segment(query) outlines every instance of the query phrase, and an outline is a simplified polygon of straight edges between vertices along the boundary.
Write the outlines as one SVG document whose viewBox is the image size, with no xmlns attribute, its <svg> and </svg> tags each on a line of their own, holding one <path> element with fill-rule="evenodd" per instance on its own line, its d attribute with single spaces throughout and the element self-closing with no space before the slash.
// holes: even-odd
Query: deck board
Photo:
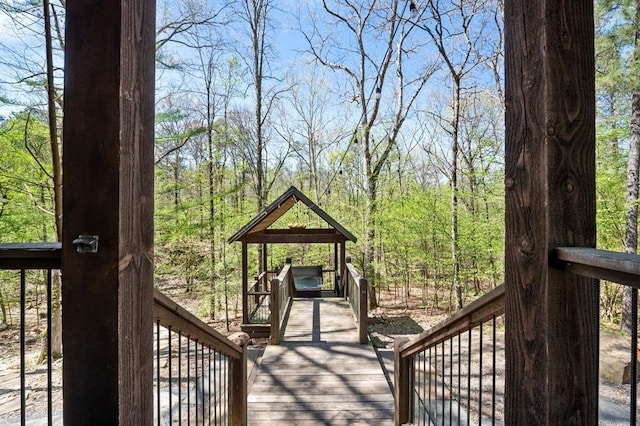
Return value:
<svg viewBox="0 0 640 426">
<path fill-rule="evenodd" d="M 282 343 L 278 346 L 270 345 L 266 349 L 256 376 L 250 388 L 248 409 L 249 425 L 301 425 L 393 425 L 394 398 L 372 345 L 358 344 L 358 331 L 348 303 L 338 298 L 312 299 L 296 299 L 292 306 Z"/>
</svg>

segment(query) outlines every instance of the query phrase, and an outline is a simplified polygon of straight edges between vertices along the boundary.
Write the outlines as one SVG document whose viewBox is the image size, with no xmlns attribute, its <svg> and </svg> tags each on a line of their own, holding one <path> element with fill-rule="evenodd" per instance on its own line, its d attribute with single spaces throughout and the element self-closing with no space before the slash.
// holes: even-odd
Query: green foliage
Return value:
<svg viewBox="0 0 640 426">
<path fill-rule="evenodd" d="M 248 69 L 237 52 L 217 56 L 199 70 L 193 63 L 203 48 L 191 50 L 191 57 L 181 57 L 182 51 L 168 49 L 164 38 L 156 57 L 160 67 L 172 80 L 159 98 L 156 126 L 155 234 L 156 276 L 158 283 L 199 295 L 203 314 L 219 317 L 226 301 L 236 306 L 240 290 L 240 244 L 228 244 L 226 239 L 257 214 L 254 182 L 255 158 L 249 148 L 255 144 L 249 101 L 251 88 L 243 87 Z M 450 140 L 446 101 L 440 104 L 444 112 L 430 122 L 436 95 L 444 86 L 440 81 L 437 87 L 425 87 L 428 99 L 416 99 L 417 115 L 412 110 L 379 175 L 375 214 L 374 269 L 377 286 L 393 292 L 401 303 L 419 296 L 425 309 L 450 309 L 453 276 L 450 171 Z M 468 301 L 504 280 L 504 209 L 502 105 L 494 100 L 497 96 L 478 82 L 487 77 L 474 75 L 469 81 L 461 107 L 459 179 L 458 260 L 463 297 Z M 631 93 L 640 82 L 637 62 L 633 61 L 634 30 L 637 26 L 633 1 L 597 0 L 596 5 L 597 174 L 597 240 L 600 248 L 620 250 L 624 241 L 625 189 Z M 302 152 L 312 141 L 323 147 L 316 175 L 287 158 L 281 169 L 274 166 L 277 153 L 265 152 L 266 175 L 277 177 L 269 191 L 272 200 L 293 183 L 359 239 L 346 248 L 358 270 L 364 270 L 363 243 L 365 239 L 367 199 L 361 131 L 374 130 L 377 143 L 384 141 L 390 110 L 381 111 L 384 120 L 371 129 L 357 129 L 356 119 L 350 116 L 353 106 L 338 103 L 326 108 L 338 111 L 330 120 L 313 116 L 327 125 L 306 140 L 307 129 L 295 129 L 288 135 L 273 122 L 264 123 L 271 147 L 292 143 Z M 2 242 L 52 240 L 55 235 L 51 201 L 51 165 L 45 117 L 24 111 L 0 122 L 0 200 L 7 198 L 0 206 L 0 238 Z M 292 256 L 294 264 L 332 265 L 334 248 L 327 244 L 269 245 L 269 269 L 274 269 Z M 274 225 L 285 229 L 288 225 L 325 226 L 298 205 Z M 606 287 L 603 291 L 603 307 L 610 319 L 619 317 L 619 287 Z M 184 51 L 197 44 L 197 31 L 174 34 Z M 258 270 L 255 250 L 249 250 L 250 277 Z M 306 121 L 284 107 L 290 126 Z M 205 97 L 204 73 L 212 85 L 209 99 Z M 335 85 L 343 96 L 350 85 L 336 80 Z M 319 200 L 314 198 L 311 181 L 320 184 Z M 42 80 L 26 79 L 26 84 L 42 86 Z M 269 108 L 281 107 L 277 95 Z M 296 159 L 303 164 L 311 159 Z"/>
<path fill-rule="evenodd" d="M 0 235 L 3 242 L 26 242 L 54 240 L 54 220 L 52 211 L 51 164 L 46 122 L 35 115 L 22 113 L 15 115 L 9 119 L 0 123 L 0 199 L 4 200 L 0 206 Z"/>
</svg>

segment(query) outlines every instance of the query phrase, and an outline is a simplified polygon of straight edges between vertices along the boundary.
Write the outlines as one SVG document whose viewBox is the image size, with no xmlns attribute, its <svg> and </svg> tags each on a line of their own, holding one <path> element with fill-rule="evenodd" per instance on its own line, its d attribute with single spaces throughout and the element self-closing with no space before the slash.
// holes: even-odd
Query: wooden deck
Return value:
<svg viewBox="0 0 640 426">
<path fill-rule="evenodd" d="M 255 379 L 249 390 L 248 405 L 248 425 L 393 425 L 394 403 L 391 390 L 372 346 L 358 344 L 358 332 L 351 312 L 347 302 L 339 298 L 297 299 L 293 302 L 283 342 L 278 346 L 270 345 L 266 349 Z"/>
</svg>

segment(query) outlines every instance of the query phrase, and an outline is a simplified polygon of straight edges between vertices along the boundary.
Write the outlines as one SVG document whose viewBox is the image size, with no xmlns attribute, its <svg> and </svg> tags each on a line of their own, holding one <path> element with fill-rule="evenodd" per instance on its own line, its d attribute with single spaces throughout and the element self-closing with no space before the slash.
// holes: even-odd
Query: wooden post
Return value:
<svg viewBox="0 0 640 426">
<path fill-rule="evenodd" d="M 66 4 L 64 134 L 63 265 L 63 336 L 64 424 L 150 425 L 153 421 L 153 227 L 155 2 L 151 0 L 107 0 L 96 2 L 69 0 Z M 78 253 L 73 243 L 80 235 L 98 235 L 97 253 Z"/>
<path fill-rule="evenodd" d="M 270 343 L 277 346 L 280 342 L 280 282 L 278 278 L 276 278 L 271 281 L 271 322 L 270 339 Z"/>
<path fill-rule="evenodd" d="M 230 358 L 229 369 L 230 384 L 229 389 L 229 400 L 230 424 L 234 426 L 243 426 L 247 424 L 247 397 L 248 393 L 247 360 L 247 348 L 250 338 L 246 333 L 237 333 L 229 337 L 231 340 L 242 348 L 242 355 L 241 359 L 236 359 Z"/>
<path fill-rule="evenodd" d="M 264 272 L 268 271 L 268 247 L 266 243 L 262 243 L 262 269 Z"/>
<path fill-rule="evenodd" d="M 343 265 L 343 274 L 342 281 L 343 279 L 344 296 L 343 296 L 345 300 L 348 300 L 349 296 L 349 289 L 351 277 L 347 264 L 351 264 L 351 257 L 346 257 L 345 262 Z"/>
<path fill-rule="evenodd" d="M 242 258 L 241 262 L 242 276 L 242 290 L 243 312 L 243 324 L 249 324 L 248 299 L 248 246 L 246 242 L 242 240 Z"/>
<path fill-rule="evenodd" d="M 400 426 L 411 422 L 413 383 L 414 376 L 412 359 L 402 358 L 400 355 L 400 348 L 411 339 L 404 337 L 399 337 L 394 339 L 394 388 L 395 410 L 395 425 Z"/>
<path fill-rule="evenodd" d="M 292 270 L 289 270 L 291 271 L 287 274 L 288 280 L 288 286 L 289 296 L 290 298 L 294 297 L 295 293 L 295 284 Z M 292 263 L 292 258 L 288 256 L 285 260 L 285 266 L 287 265 L 291 265 Z M 288 307 L 281 307 L 282 309 L 286 309 Z"/>
<path fill-rule="evenodd" d="M 368 343 L 368 283 L 366 279 L 360 278 L 358 283 L 359 291 L 358 323 L 359 331 L 359 340 L 362 345 Z"/>
<path fill-rule="evenodd" d="M 338 248 L 339 244 L 338 243 L 334 243 L 334 288 L 335 296 L 339 296 L 339 289 L 338 280 L 340 275 L 339 271 L 338 256 Z"/>
<path fill-rule="evenodd" d="M 343 293 L 345 288 L 344 284 L 346 268 L 346 241 L 340 244 L 340 265 L 341 277 L 343 285 Z"/>
<path fill-rule="evenodd" d="M 595 118 L 593 2 L 570 0 L 560 2 L 549 0 L 507 0 L 505 4 L 506 136 L 506 247 L 505 251 L 506 315 L 506 354 L 505 425 L 551 425 L 598 424 L 597 366 L 598 362 L 598 286 L 596 280 L 580 277 L 554 269 L 548 264 L 551 249 L 560 246 L 595 247 Z"/>
</svg>

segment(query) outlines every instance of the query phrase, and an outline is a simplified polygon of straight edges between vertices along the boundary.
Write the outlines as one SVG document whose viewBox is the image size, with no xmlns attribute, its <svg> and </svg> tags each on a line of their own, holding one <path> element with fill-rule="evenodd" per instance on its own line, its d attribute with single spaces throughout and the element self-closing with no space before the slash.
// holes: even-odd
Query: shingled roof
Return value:
<svg viewBox="0 0 640 426">
<path fill-rule="evenodd" d="M 258 235 L 264 235 L 265 242 L 293 242 L 291 241 L 279 241 L 275 235 L 283 235 L 276 233 L 270 233 L 268 228 L 281 217 L 299 201 L 303 202 L 306 206 L 326 222 L 333 230 L 334 239 L 339 236 L 341 240 L 356 242 L 357 238 L 347 230 L 294 186 L 291 187 L 233 235 L 228 240 L 229 244 L 236 241 L 249 241 L 256 242 L 260 239 Z M 319 235 L 329 235 L 325 233 L 318 233 L 322 230 L 306 229 L 294 230 L 287 230 L 287 235 L 294 235 L 305 236 L 305 238 L 301 238 L 300 242 L 329 242 L 326 237 L 319 237 Z M 320 240 L 314 241 L 312 237 L 314 235 L 318 236 Z"/>
</svg>

